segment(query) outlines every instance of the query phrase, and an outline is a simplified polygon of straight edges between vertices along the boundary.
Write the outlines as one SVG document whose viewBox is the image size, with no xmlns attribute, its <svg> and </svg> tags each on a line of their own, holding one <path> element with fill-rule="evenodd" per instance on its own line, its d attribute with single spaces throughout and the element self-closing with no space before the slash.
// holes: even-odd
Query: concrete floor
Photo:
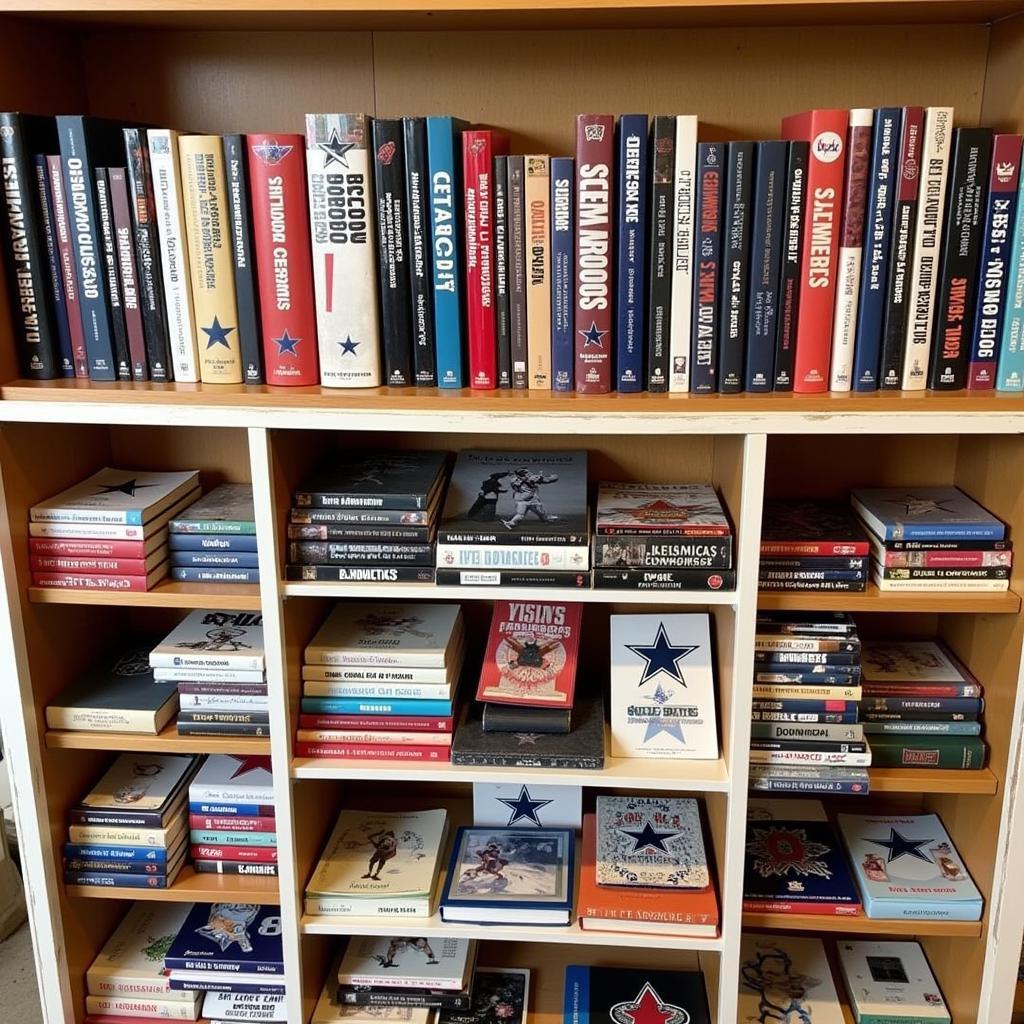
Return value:
<svg viewBox="0 0 1024 1024">
<path fill-rule="evenodd" d="M 42 1024 L 43 1019 L 40 1007 L 29 926 L 25 924 L 9 938 L 0 944 L 0 993 L 2 993 L 2 1019 L 19 1024 Z"/>
</svg>

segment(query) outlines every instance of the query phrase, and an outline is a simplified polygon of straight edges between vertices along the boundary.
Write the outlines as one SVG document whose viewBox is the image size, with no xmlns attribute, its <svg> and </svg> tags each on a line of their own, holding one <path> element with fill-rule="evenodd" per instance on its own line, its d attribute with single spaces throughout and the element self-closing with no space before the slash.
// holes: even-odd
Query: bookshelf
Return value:
<svg viewBox="0 0 1024 1024">
<path fill-rule="evenodd" d="M 959 1024 L 1005 1024 L 1010 1020 L 1024 912 L 1012 851 L 1024 841 L 1019 813 L 1024 697 L 1020 684 L 1024 569 L 1016 567 L 1010 594 L 756 594 L 756 561 L 762 497 L 788 494 L 837 497 L 854 485 L 958 483 L 1010 523 L 1013 537 L 1024 538 L 1024 400 L 1000 395 L 576 395 L 174 385 L 41 384 L 17 379 L 6 294 L 0 289 L 0 692 L 47 1022 L 83 1021 L 83 973 L 132 898 L 281 902 L 291 1023 L 306 1024 L 345 925 L 304 918 L 301 895 L 339 808 L 377 798 L 466 799 L 472 780 L 582 781 L 587 789 L 658 789 L 703 793 L 722 903 L 722 934 L 713 940 L 626 939 L 577 929 L 512 930 L 484 946 L 484 962 L 527 965 L 535 971 L 531 1024 L 561 1021 L 562 972 L 568 962 L 702 968 L 717 1024 L 733 1022 L 742 929 L 919 935 Z M 735 593 L 638 595 L 584 590 L 593 670 L 600 671 L 610 611 L 705 609 L 711 614 L 717 646 L 722 754 L 715 762 L 615 762 L 599 773 L 399 766 L 292 759 L 301 651 L 335 598 L 461 600 L 474 630 L 487 620 L 488 600 L 514 592 L 283 583 L 283 522 L 295 482 L 330 446 L 351 447 L 580 447 L 589 450 L 592 480 L 615 474 L 641 480 L 711 480 L 719 487 L 738 529 L 738 584 Z M 299 130 L 304 112 L 342 108 L 386 115 L 448 112 L 510 128 L 514 151 L 570 152 L 574 115 L 583 109 L 674 111 L 681 100 L 701 117 L 703 138 L 772 137 L 783 114 L 818 104 L 949 103 L 959 122 L 1024 128 L 1024 95 L 1017 84 L 1024 50 L 1024 0 L 361 0 L 7 0 L 0 15 L 2 106 L 55 113 L 68 109 L 209 131 Z M 942 637 L 985 684 L 991 761 L 984 772 L 874 770 L 870 805 L 939 812 L 987 900 L 981 923 L 844 920 L 741 913 L 741 892 L 754 612 L 763 608 L 852 610 L 868 632 Z M 274 763 L 281 840 L 279 880 L 184 873 L 167 892 L 64 888 L 58 861 L 68 810 L 118 749 L 214 749 L 214 744 L 167 736 L 80 741 L 45 729 L 44 707 L 114 638 L 129 630 L 165 630 L 189 607 L 221 605 L 264 611 L 273 736 L 267 745 Z M 204 489 L 227 480 L 253 481 L 262 578 L 259 588 L 197 588 L 165 583 L 147 594 L 110 596 L 37 590 L 28 586 L 26 508 L 108 462 L 144 462 L 153 469 L 200 468 Z"/>
</svg>

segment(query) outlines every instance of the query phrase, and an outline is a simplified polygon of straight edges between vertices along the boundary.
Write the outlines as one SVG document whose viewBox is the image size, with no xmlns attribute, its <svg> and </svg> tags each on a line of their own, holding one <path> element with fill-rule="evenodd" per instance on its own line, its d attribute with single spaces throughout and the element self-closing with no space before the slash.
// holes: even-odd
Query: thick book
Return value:
<svg viewBox="0 0 1024 1024">
<path fill-rule="evenodd" d="M 695 277 L 695 182 L 697 170 L 697 142 L 698 120 L 696 115 L 677 115 L 675 119 L 674 214 L 672 226 L 671 311 L 668 346 L 669 390 L 684 393 L 690 391 L 690 347 L 693 306 L 693 284 Z"/>
<path fill-rule="evenodd" d="M 981 770 L 985 765 L 987 747 L 984 741 L 977 736 L 873 735 L 871 739 L 872 764 L 876 767 L 971 770 Z"/>
<path fill-rule="evenodd" d="M 488 703 L 484 705 L 481 715 L 481 727 L 484 732 L 525 732 L 566 734 L 570 731 L 572 719 L 572 708 L 540 708 Z"/>
<path fill-rule="evenodd" d="M 108 168 L 107 175 L 121 300 L 125 321 L 131 367 L 132 380 L 137 382 L 149 380 L 149 374 L 144 322 L 142 312 L 134 240 L 134 231 L 131 218 L 129 193 L 125 170 L 121 168 Z"/>
<path fill-rule="evenodd" d="M 201 903 L 193 906 L 177 935 L 165 953 L 164 964 L 167 971 L 206 971 L 229 974 L 280 976 L 284 974 L 280 911 L 279 906 L 265 906 L 237 903 Z"/>
<path fill-rule="evenodd" d="M 413 369 L 413 383 L 417 386 L 437 386 L 437 374 L 432 286 L 429 195 L 428 190 L 428 157 L 425 117 L 404 117 L 402 121 L 404 144 L 405 212 L 407 259 L 409 270 L 410 323 Z"/>
<path fill-rule="evenodd" d="M 1018 201 L 1009 254 L 1010 271 L 1006 287 L 1006 301 L 997 367 L 996 390 L 1006 392 L 1024 392 L 1024 204 Z"/>
<path fill-rule="evenodd" d="M 197 758 L 187 755 L 123 753 L 119 755 L 107 771 L 69 813 L 73 824 L 162 829 L 167 827 L 180 816 L 184 788 L 197 762 Z"/>
<path fill-rule="evenodd" d="M 294 494 L 295 505 L 303 509 L 363 509 L 412 510 L 431 509 L 436 503 L 447 458 L 445 452 L 350 452 L 338 451 L 303 480 Z M 412 517 L 401 515 L 399 522 L 414 522 Z M 292 522 L 300 521 L 293 513 Z"/>
<path fill-rule="evenodd" d="M 405 938 L 381 936 L 355 936 L 347 946 L 336 975 L 339 986 L 463 991 L 470 980 L 477 954 L 477 941 L 453 937 L 437 944 L 437 950 L 426 938 Z"/>
<path fill-rule="evenodd" d="M 525 156 L 524 217 L 524 234 L 527 255 L 525 279 L 525 292 L 527 319 L 527 387 L 533 390 L 551 390 L 551 292 L 550 159 L 546 154 Z"/>
<path fill-rule="evenodd" d="M 79 297 L 79 289 L 75 265 L 68 208 L 66 199 L 61 161 L 59 156 L 46 156 L 50 192 L 53 210 L 53 224 L 58 262 L 70 337 L 72 361 L 76 378 L 87 379 L 89 369 Z"/>
<path fill-rule="evenodd" d="M 305 121 L 306 165 L 321 385 L 329 387 L 375 387 L 380 385 L 380 329 L 375 248 L 373 176 L 370 165 L 370 118 L 364 114 L 307 114 Z"/>
<path fill-rule="evenodd" d="M 725 143 L 699 143 L 697 157 L 697 174 L 694 288 L 691 323 L 690 390 L 694 393 L 712 393 L 718 391 L 718 334 L 722 240 L 722 202 L 726 147 Z"/>
<path fill-rule="evenodd" d="M 189 804 L 208 804 L 236 802 L 273 808 L 275 801 L 269 756 L 213 754 L 208 757 L 189 785 Z"/>
<path fill-rule="evenodd" d="M 809 159 L 809 142 L 801 140 L 789 141 L 786 170 L 785 217 L 782 244 L 782 257 L 779 288 L 779 307 L 776 340 L 773 390 L 783 392 L 792 391 L 795 366 L 796 339 L 802 278 L 804 232 L 807 192 L 807 171 Z"/>
<path fill-rule="evenodd" d="M 247 136 L 255 263 L 258 277 L 265 380 L 268 385 L 306 386 L 319 383 L 316 321 L 304 158 L 305 140 L 301 134 L 279 135 L 251 134 Z"/>
<path fill-rule="evenodd" d="M 956 487 L 922 487 L 918 488 L 856 488 L 850 493 L 853 508 L 874 535 L 884 541 L 899 540 L 960 539 L 1003 540 L 1006 529 L 1005 524 Z"/>
<path fill-rule="evenodd" d="M 676 570 L 681 569 L 729 569 L 732 565 L 732 539 L 728 537 L 709 537 L 663 536 L 653 534 L 626 534 L 594 537 L 593 556 L 595 568 L 615 567 Z"/>
<path fill-rule="evenodd" d="M 64 273 L 62 265 L 56 223 L 56 215 L 48 156 L 38 153 L 34 160 L 35 179 L 40 207 L 40 226 L 43 234 L 54 312 L 54 321 L 56 332 L 56 377 L 73 378 L 75 374 L 74 349 L 64 283 Z M 58 165 L 57 178 L 61 177 Z M 66 221 L 66 209 L 64 215 Z"/>
<path fill-rule="evenodd" d="M 96 209 L 99 229 L 101 274 L 106 280 L 108 299 L 108 312 L 112 334 L 116 375 L 118 381 L 131 381 L 133 376 L 119 275 L 117 265 L 117 254 L 107 168 L 100 167 L 95 170 Z"/>
<path fill-rule="evenodd" d="M 751 215 L 754 169 L 754 142 L 730 142 L 727 146 L 727 164 L 724 185 L 722 265 L 719 319 L 719 392 L 737 393 L 743 389 L 746 330 L 746 306 L 749 266 Z"/>
<path fill-rule="evenodd" d="M 646 385 L 648 391 L 663 392 L 669 389 L 669 351 L 672 317 L 671 310 L 673 298 L 673 252 L 675 221 L 675 196 L 674 191 L 676 123 L 674 117 L 658 115 L 653 119 L 650 130 L 649 199 L 648 275 L 647 284 L 648 306 L 646 321 L 647 331 Z"/>
<path fill-rule="evenodd" d="M 592 1021 L 614 1020 L 636 1021 L 648 1018 L 685 1024 L 710 1024 L 711 1018 L 706 992 L 704 974 L 695 970 L 655 970 L 647 968 L 600 967 L 569 965 L 566 970 L 563 1024 L 588 1024 Z"/>
<path fill-rule="evenodd" d="M 528 325 L 526 299 L 527 250 L 525 216 L 526 209 L 525 192 L 526 162 L 522 154 L 504 157 L 506 172 L 506 226 L 507 242 L 506 267 L 509 304 L 509 355 L 511 387 L 518 390 L 528 389 Z"/>
<path fill-rule="evenodd" d="M 615 150 L 614 139 L 614 117 L 604 114 L 579 114 L 576 120 L 576 251 L 575 294 L 576 391 L 583 394 L 606 393 L 611 390 L 612 353 L 615 342 L 612 278 L 612 236 Z"/>
<path fill-rule="evenodd" d="M 625 535 L 639 535 L 643 537 L 730 537 L 731 527 L 720 500 L 713 486 L 709 484 L 654 484 L 603 481 L 598 486 L 595 520 L 595 531 L 598 536 Z"/>
<path fill-rule="evenodd" d="M 646 114 L 624 114 L 619 118 L 616 130 L 617 162 L 617 187 L 616 262 L 615 387 L 617 391 L 627 393 L 640 391 L 645 387 L 646 310 L 645 306 L 648 204 L 648 119 Z M 568 224 L 571 230 L 571 209 Z"/>
<path fill-rule="evenodd" d="M 785 766 L 751 765 L 749 771 L 749 787 L 752 792 L 804 793 L 868 795 L 870 787 L 870 778 L 867 769 L 830 766 Z"/>
<path fill-rule="evenodd" d="M 769 499 L 764 504 L 760 550 L 762 556 L 864 556 L 870 553 L 870 545 L 867 531 L 847 504 L 838 502 L 796 501 Z"/>
<path fill-rule="evenodd" d="M 149 654 L 150 665 L 155 668 L 212 668 L 262 670 L 264 665 L 262 616 L 258 613 L 198 609 L 189 613 Z"/>
<path fill-rule="evenodd" d="M 574 283 L 575 265 L 574 198 L 575 166 L 573 158 L 552 156 L 550 166 L 550 204 L 551 218 L 550 233 L 551 255 L 550 266 L 551 288 L 551 381 L 553 391 L 570 392 L 574 390 L 574 368 L 575 354 L 574 331 Z M 618 389 L 623 391 L 621 370 L 618 379 Z"/>
<path fill-rule="evenodd" d="M 839 942 L 836 947 L 840 969 L 858 1024 L 949 1024 L 951 1017 L 922 947 L 915 941 L 844 941 Z"/>
<path fill-rule="evenodd" d="M 744 934 L 740 948 L 739 991 L 736 1024 L 768 1024 L 782 994 L 785 1015 L 814 1024 L 845 1024 L 846 1018 L 840 1005 L 823 941 L 815 937 L 802 938 L 778 935 Z"/>
<path fill-rule="evenodd" d="M 494 237 L 494 276 L 498 389 L 508 389 L 512 387 L 511 320 L 510 272 L 509 259 L 509 189 L 508 156 L 501 155 L 494 157 L 493 203 Z"/>
<path fill-rule="evenodd" d="M 197 543 L 184 543 L 182 537 L 171 543 L 172 548 L 200 548 L 215 547 L 219 548 L 255 551 L 255 518 L 251 483 L 220 484 L 171 519 L 167 527 L 171 535 L 199 535 L 196 539 Z M 252 542 L 241 545 L 243 540 Z"/>
</svg>

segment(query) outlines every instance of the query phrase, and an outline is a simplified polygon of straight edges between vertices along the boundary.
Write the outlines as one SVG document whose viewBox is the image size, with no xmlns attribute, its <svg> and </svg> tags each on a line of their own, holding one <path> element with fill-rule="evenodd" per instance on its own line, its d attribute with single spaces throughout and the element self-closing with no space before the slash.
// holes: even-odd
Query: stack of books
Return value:
<svg viewBox="0 0 1024 1024">
<path fill-rule="evenodd" d="M 864 641 L 862 656 L 862 697 L 859 714 L 865 732 L 869 734 L 874 764 L 879 767 L 958 769 L 983 769 L 987 747 L 981 736 L 980 716 L 984 707 L 981 684 L 941 641 Z"/>
<path fill-rule="evenodd" d="M 180 581 L 204 583 L 259 583 L 259 575 L 252 485 L 248 483 L 219 485 L 169 522 L 169 546 L 172 578 Z"/>
<path fill-rule="evenodd" d="M 759 589 L 768 591 L 791 590 L 858 592 L 865 590 L 869 567 L 869 538 L 861 523 L 846 504 L 840 502 L 779 500 L 770 498 L 764 502 L 759 571 Z"/>
<path fill-rule="evenodd" d="M 854 621 L 847 613 L 825 613 L 818 615 L 761 612 L 758 616 L 755 639 L 755 671 L 753 687 L 750 770 L 752 788 L 855 793 L 868 793 L 867 767 L 872 763 L 871 753 L 857 719 L 861 688 L 861 644 Z"/>
<path fill-rule="evenodd" d="M 197 1020 L 200 1016 L 202 993 L 173 989 L 165 972 L 162 952 L 175 938 L 193 907 L 190 903 L 156 902 L 145 901 L 133 904 L 86 972 L 86 1024 L 94 1024 L 113 1019 L 160 1019 Z"/>
<path fill-rule="evenodd" d="M 423 603 L 381 604 L 338 603 L 305 649 L 302 671 L 303 695 L 295 752 L 297 756 L 331 758 L 432 761 L 450 761 L 455 698 L 464 662 L 464 627 L 460 605 Z"/>
<path fill-rule="evenodd" d="M 593 546 L 594 588 L 652 590 L 735 590 L 732 528 L 718 495 L 710 484 L 670 485 L 604 482 L 599 485 Z"/>
<path fill-rule="evenodd" d="M 92 886 L 154 889 L 170 887 L 185 861 L 187 833 L 186 790 L 199 759 L 186 755 L 124 753 L 119 755 L 104 775 L 70 812 L 69 842 L 64 846 L 64 875 L 66 884 Z"/>
<path fill-rule="evenodd" d="M 869 531 L 872 554 L 872 580 L 881 591 L 996 592 L 1008 590 L 1012 559 L 1012 545 L 1006 536 L 1006 525 L 957 487 L 866 488 L 852 490 L 851 498 L 854 510 Z"/>
<path fill-rule="evenodd" d="M 789 936 L 745 933 L 741 939 L 737 1024 L 768 1024 L 772 1019 L 781 992 L 784 1008 L 780 1023 L 790 1016 L 794 1024 L 848 1024 L 842 1011 L 824 944 L 820 939 Z"/>
<path fill-rule="evenodd" d="M 189 786 L 189 818 L 192 861 L 197 872 L 258 876 L 277 876 L 277 842 L 275 800 L 270 758 L 265 756 L 215 754 L 208 757 Z"/>
<path fill-rule="evenodd" d="M 610 796 L 597 797 L 596 813 L 584 816 L 578 912 L 581 928 L 591 930 L 685 936 L 716 937 L 720 913 L 708 866 L 699 807 L 693 798 Z"/>
<path fill-rule="evenodd" d="M 923 949 L 916 941 L 846 941 L 837 943 L 837 959 L 849 998 L 855 1024 L 872 1024 L 876 1021 L 885 1021 L 894 1024 L 950 1024 L 951 1016 Z"/>
<path fill-rule="evenodd" d="M 398 451 L 335 454 L 296 489 L 288 530 L 286 579 L 304 581 L 434 583 L 434 542 L 447 472 L 447 456 L 445 452 Z"/>
<path fill-rule="evenodd" d="M 178 688 L 180 708 L 177 721 L 178 735 L 199 736 L 269 736 L 269 714 L 263 642 L 262 617 L 259 613 L 199 609 L 192 612 L 150 652 L 149 663 L 157 679 L 176 682 Z"/>
<path fill-rule="evenodd" d="M 30 563 L 33 585 L 47 588 L 125 591 L 146 591 L 168 575 L 167 522 L 195 501 L 199 494 L 198 471 L 164 473 L 104 468 L 78 484 L 30 508 Z"/>
<path fill-rule="evenodd" d="M 378 812 L 346 809 L 342 811 L 331 836 L 307 885 L 305 896 L 305 913 L 316 916 L 371 918 L 430 918 L 448 826 L 447 812 L 443 809 L 393 812 Z"/>
<path fill-rule="evenodd" d="M 591 585 L 586 452 L 506 452 L 469 450 L 458 453 L 438 532 L 437 557 L 437 583 L 442 584 L 488 586 L 587 587 Z"/>
</svg>

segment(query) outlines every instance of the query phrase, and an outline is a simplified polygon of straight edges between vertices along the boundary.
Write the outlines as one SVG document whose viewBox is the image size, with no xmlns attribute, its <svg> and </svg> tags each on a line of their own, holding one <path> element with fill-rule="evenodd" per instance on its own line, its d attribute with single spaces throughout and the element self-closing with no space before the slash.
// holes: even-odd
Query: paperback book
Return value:
<svg viewBox="0 0 1024 1024">
<path fill-rule="evenodd" d="M 337 972 L 337 980 L 341 986 L 374 987 L 460 991 L 465 988 L 473 971 L 477 950 L 477 941 L 450 937 L 439 937 L 433 940 L 421 937 L 354 936 L 348 944 Z"/>
<path fill-rule="evenodd" d="M 837 946 L 839 964 L 858 1024 L 948 1024 L 951 1017 L 923 950 L 917 941 L 840 941 Z"/>
<path fill-rule="evenodd" d="M 37 523 L 69 523 L 138 526 L 145 525 L 198 487 L 198 472 L 154 473 L 142 471 L 105 468 L 70 488 L 30 508 L 30 519 Z"/>
<path fill-rule="evenodd" d="M 824 946 L 820 939 L 773 935 L 745 934 L 741 946 L 737 1024 L 767 1024 L 780 1012 L 796 1021 L 817 1024 L 845 1024 Z"/>
</svg>

